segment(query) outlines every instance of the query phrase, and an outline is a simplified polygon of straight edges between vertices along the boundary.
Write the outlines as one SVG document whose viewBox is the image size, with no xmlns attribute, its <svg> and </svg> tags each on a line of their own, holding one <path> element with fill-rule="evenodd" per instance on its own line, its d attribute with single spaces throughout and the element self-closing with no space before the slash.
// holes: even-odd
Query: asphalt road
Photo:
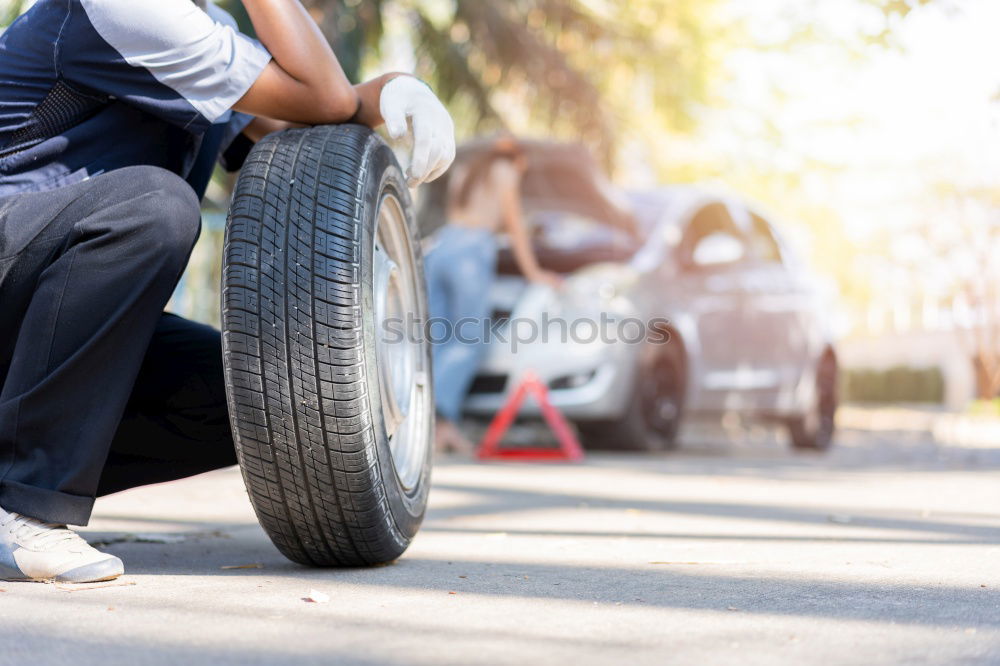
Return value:
<svg viewBox="0 0 1000 666">
<path fill-rule="evenodd" d="M 431 511 L 413 548 L 394 565 L 366 570 L 311 570 L 286 562 L 257 527 L 235 469 L 103 499 L 85 535 L 125 559 L 128 575 L 112 588 L 0 583 L 0 664 L 541 664 L 883 664 L 1000 663 L 1000 450 L 948 447 L 915 433 L 848 431 L 828 456 L 794 455 L 765 433 L 739 433 L 729 441 L 693 436 L 681 452 L 655 456 L 592 456 L 582 465 L 484 465 L 445 459 L 436 468 Z M 329 596 L 326 604 L 307 601 L 313 590 Z"/>
</svg>

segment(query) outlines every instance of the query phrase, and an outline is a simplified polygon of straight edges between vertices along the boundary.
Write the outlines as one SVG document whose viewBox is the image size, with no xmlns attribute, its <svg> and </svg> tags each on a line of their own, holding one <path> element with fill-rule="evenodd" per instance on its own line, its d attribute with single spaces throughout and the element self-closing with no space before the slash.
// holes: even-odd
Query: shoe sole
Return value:
<svg viewBox="0 0 1000 666">
<path fill-rule="evenodd" d="M 110 565 L 115 562 L 103 561 L 76 568 L 53 577 L 45 578 L 33 578 L 25 576 L 22 572 L 0 564 L 0 580 L 7 582 L 61 583 L 80 584 L 106 582 L 114 580 L 121 576 L 124 572 L 120 566 L 111 569 Z"/>
<path fill-rule="evenodd" d="M 85 583 L 104 582 L 116 579 L 124 573 L 121 561 L 116 558 L 104 560 L 70 570 L 59 575 L 54 578 L 54 582 L 71 583 Z"/>
</svg>

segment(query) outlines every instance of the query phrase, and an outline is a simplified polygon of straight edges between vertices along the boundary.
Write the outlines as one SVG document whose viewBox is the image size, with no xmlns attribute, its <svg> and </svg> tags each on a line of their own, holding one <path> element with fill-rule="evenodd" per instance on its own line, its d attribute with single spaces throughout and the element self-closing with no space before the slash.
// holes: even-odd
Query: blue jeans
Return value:
<svg viewBox="0 0 1000 666">
<path fill-rule="evenodd" d="M 494 232 L 446 224 L 437 234 L 434 245 L 426 257 L 425 270 L 428 286 L 430 316 L 435 320 L 430 328 L 433 342 L 433 370 L 436 409 L 443 418 L 454 421 L 460 417 L 462 405 L 486 349 L 482 336 L 491 313 L 490 292 L 496 276 L 497 244 Z"/>
</svg>

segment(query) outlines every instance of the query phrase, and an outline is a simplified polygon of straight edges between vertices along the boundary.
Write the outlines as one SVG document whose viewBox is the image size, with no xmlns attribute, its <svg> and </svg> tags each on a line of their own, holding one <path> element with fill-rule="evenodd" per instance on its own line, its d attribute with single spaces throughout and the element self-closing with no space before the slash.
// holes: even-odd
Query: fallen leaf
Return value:
<svg viewBox="0 0 1000 666">
<path fill-rule="evenodd" d="M 308 596 L 303 599 L 306 601 L 312 603 L 328 603 L 330 600 L 330 596 L 314 589 L 309 592 Z"/>
<path fill-rule="evenodd" d="M 136 533 L 134 537 L 133 541 L 139 543 L 171 544 L 184 542 L 188 539 L 188 535 L 181 534 L 159 533 Z"/>
<path fill-rule="evenodd" d="M 458 593 L 454 591 L 449 591 L 448 594 L 451 595 L 455 595 Z"/>
<path fill-rule="evenodd" d="M 220 567 L 223 570 L 250 569 L 261 569 L 265 567 L 260 563 L 251 563 L 253 564 L 235 565 L 227 565 Z"/>
<path fill-rule="evenodd" d="M 459 575 L 458 577 L 461 579 L 466 579 L 469 578 L 465 575 Z M 986 585 L 982 586 L 985 587 L 985 586 Z M 4 591 L 2 590 L 0 590 L 0 591 Z"/>
</svg>

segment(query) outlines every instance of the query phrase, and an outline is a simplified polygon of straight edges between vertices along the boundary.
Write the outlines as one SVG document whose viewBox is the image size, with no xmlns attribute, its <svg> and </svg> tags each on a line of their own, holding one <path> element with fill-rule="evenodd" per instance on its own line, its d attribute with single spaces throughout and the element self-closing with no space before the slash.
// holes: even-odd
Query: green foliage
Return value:
<svg viewBox="0 0 1000 666">
<path fill-rule="evenodd" d="M 26 0 L 0 0 L 0 32 L 8 26 L 22 13 L 27 9 L 27 4 Z"/>
<path fill-rule="evenodd" d="M 725 32 L 712 18 L 719 0 L 644 0 L 597 3 L 580 0 L 511 0 L 504 2 L 466 0 L 305 0 L 351 77 L 356 78 L 366 53 L 377 53 L 385 28 L 382 17 L 389 12 L 403 17 L 418 53 L 417 73 L 430 82 L 455 112 L 461 132 L 478 133 L 501 129 L 523 132 L 544 129 L 547 134 L 586 141 L 609 166 L 622 131 L 637 123 L 651 121 L 680 132 L 694 127 L 696 106 L 707 101 L 713 77 L 712 52 Z"/>
<path fill-rule="evenodd" d="M 303 4 L 308 10 L 329 40 L 348 78 L 353 82 L 360 82 L 362 66 L 366 51 L 377 49 L 384 30 L 383 19 L 383 10 L 387 0 L 302 0 Z"/>
<path fill-rule="evenodd" d="M 884 370 L 862 369 L 849 369 L 842 372 L 842 393 L 845 400 L 850 402 L 873 403 L 928 403 L 941 404 L 944 399 L 944 378 L 939 368 L 914 368 L 898 366 Z"/>
<path fill-rule="evenodd" d="M 616 149 L 625 138 L 661 133 L 686 134 L 696 129 L 699 109 L 712 103 L 716 84 L 724 80 L 720 63 L 727 50 L 744 46 L 739 21 L 723 14 L 724 0 L 507 0 L 301 0 L 332 44 L 350 80 L 361 81 L 365 63 L 377 59 L 386 31 L 386 15 L 401 16 L 418 54 L 417 72 L 434 86 L 452 107 L 462 133 L 478 133 L 501 129 L 528 132 L 543 130 L 549 135 L 586 141 L 610 168 Z M 789 48 L 802 43 L 830 42 L 833 38 L 816 19 L 821 0 L 803 0 L 795 7 L 803 22 L 784 42 L 763 48 Z M 914 8 L 936 0 L 850 0 L 879 9 L 885 16 L 885 30 L 864 36 L 871 40 L 884 40 L 894 24 Z M 0 0 L 0 28 L 14 19 L 27 4 L 27 0 Z M 254 33 L 240 0 L 216 0 L 235 16 L 244 32 Z"/>
</svg>

